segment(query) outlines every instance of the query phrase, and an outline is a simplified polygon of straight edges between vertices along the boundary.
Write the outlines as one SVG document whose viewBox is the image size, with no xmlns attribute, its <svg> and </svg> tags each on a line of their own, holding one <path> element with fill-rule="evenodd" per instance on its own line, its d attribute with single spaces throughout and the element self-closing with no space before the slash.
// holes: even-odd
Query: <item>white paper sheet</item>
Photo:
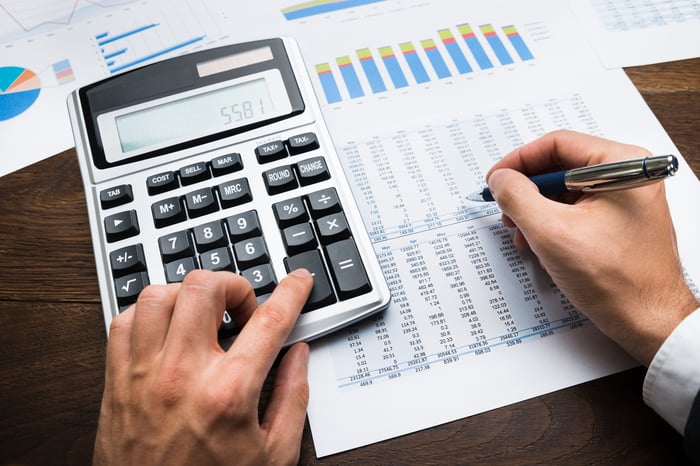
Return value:
<svg viewBox="0 0 700 466">
<path fill-rule="evenodd" d="M 311 2 L 293 3 L 289 0 L 241 5 L 237 2 L 222 0 L 195 2 L 180 0 L 96 0 L 90 1 L 6 0 L 0 4 L 0 132 L 4 156 L 0 158 L 0 176 L 36 162 L 74 146 L 64 100 L 73 89 L 139 65 L 208 47 L 269 36 L 288 34 L 305 40 L 304 48 L 342 43 L 338 34 L 323 28 L 334 23 L 359 26 L 368 17 L 390 18 L 395 12 L 448 5 L 456 11 L 477 8 L 471 2 L 467 7 L 458 2 L 413 0 L 347 0 L 316 5 Z M 606 64 L 612 67 L 671 60 L 700 55 L 700 8 L 698 0 L 678 0 L 648 1 L 642 3 L 581 0 L 570 0 L 579 23 Z M 14 81 L 17 76 L 9 67 L 25 70 L 34 76 L 28 97 L 16 99 Z M 104 39 L 123 37 L 104 45 Z M 379 23 L 381 28 L 392 28 L 392 24 Z"/>
<path fill-rule="evenodd" d="M 255 32 L 254 25 L 244 21 L 241 27 L 231 28 L 231 2 L 206 2 L 196 3 L 179 0 L 159 0 L 127 1 L 101 0 L 95 1 L 11 0 L 0 3 L 0 140 L 3 149 L 0 158 L 0 176 L 26 166 L 74 146 L 66 104 L 67 95 L 76 88 L 143 64 L 204 48 L 247 39 Z M 26 72 L 34 77 L 26 87 L 19 84 Z"/>
<path fill-rule="evenodd" d="M 395 299 L 385 314 L 313 344 L 310 368 L 311 400 L 308 414 L 317 454 L 323 456 L 422 429 L 590 380 L 634 366 L 633 362 L 568 303 L 541 271 L 533 257 L 520 255 L 510 243 L 510 233 L 499 224 L 499 213 L 493 206 L 467 202 L 466 196 L 481 186 L 487 169 L 506 152 L 552 129 L 569 128 L 642 145 L 657 153 L 678 152 L 622 71 L 606 71 L 586 44 L 567 7 L 555 1 L 521 3 L 502 1 L 460 8 L 439 1 L 390 11 L 374 5 L 374 14 L 344 22 L 331 15 L 291 27 L 303 49 L 336 144 Z M 682 239 L 689 239 L 700 233 L 681 191 L 700 193 L 697 182 L 685 163 L 680 176 L 668 183 Z M 459 34 L 464 23 L 470 24 L 491 62 L 491 68 L 481 69 L 475 55 Z M 460 73 L 450 50 L 439 32 L 448 28 L 473 71 Z M 503 65 L 479 26 L 492 24 L 513 63 Z M 398 87 L 379 51 L 392 46 L 407 85 Z M 410 41 L 429 78 L 420 84 L 400 46 Z M 451 77 L 440 79 L 421 40 L 432 39 Z M 698 280 L 698 250 L 690 240 L 682 240 L 683 253 L 692 277 Z M 524 60 L 502 29 L 512 24 L 534 57 Z M 359 59 L 368 56 L 367 47 L 379 74 Z M 330 87 L 326 70 L 332 75 L 338 92 Z M 318 41 L 317 37 L 334 37 L 332 41 Z"/>
<path fill-rule="evenodd" d="M 616 0 L 570 0 L 570 4 L 587 37 L 605 65 L 610 68 L 642 65 L 691 58 L 700 56 L 700 0 L 652 0 L 638 1 Z"/>
</svg>

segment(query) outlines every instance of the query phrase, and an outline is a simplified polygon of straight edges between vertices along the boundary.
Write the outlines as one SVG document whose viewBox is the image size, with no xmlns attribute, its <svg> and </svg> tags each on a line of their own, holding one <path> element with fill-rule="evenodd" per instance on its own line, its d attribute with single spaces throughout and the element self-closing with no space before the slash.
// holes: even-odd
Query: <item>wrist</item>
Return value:
<svg viewBox="0 0 700 466">
<path fill-rule="evenodd" d="M 700 304 L 684 282 L 682 287 L 672 298 L 662 302 L 656 302 L 656 307 L 647 313 L 651 318 L 643 321 L 643 327 L 639 329 L 639 339 L 638 346 L 630 351 L 631 355 L 644 365 L 648 367 L 663 344 L 684 319 L 698 308 Z"/>
</svg>

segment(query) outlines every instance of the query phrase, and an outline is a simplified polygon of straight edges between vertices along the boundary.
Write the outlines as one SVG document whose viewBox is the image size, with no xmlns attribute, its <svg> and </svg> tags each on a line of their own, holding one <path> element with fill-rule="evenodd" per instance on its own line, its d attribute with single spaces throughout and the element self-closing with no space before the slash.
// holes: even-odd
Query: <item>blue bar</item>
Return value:
<svg viewBox="0 0 700 466">
<path fill-rule="evenodd" d="M 530 60 L 534 59 L 534 57 L 522 38 L 520 34 L 516 31 L 514 26 L 507 26 L 503 28 L 503 29 L 511 43 L 520 57 L 522 61 Z"/>
<path fill-rule="evenodd" d="M 467 61 L 463 53 L 459 47 L 455 42 L 446 42 L 445 45 L 459 72 L 462 74 L 468 73 L 473 71 L 471 67 Z"/>
<path fill-rule="evenodd" d="M 96 39 L 99 40 L 104 38 L 109 34 L 106 32 L 102 33 L 101 33 L 95 36 Z"/>
<path fill-rule="evenodd" d="M 110 73 L 113 74 L 128 68 L 142 63 L 157 57 L 171 52 L 180 48 L 183 48 L 199 41 L 203 40 L 205 36 L 201 36 L 167 48 L 130 62 L 117 67 L 110 70 Z"/>
<path fill-rule="evenodd" d="M 422 41 L 421 43 L 439 79 L 446 78 L 452 76 L 442 56 L 432 40 L 431 38 L 430 40 Z"/>
<path fill-rule="evenodd" d="M 499 37 L 495 36 L 489 36 L 487 40 L 495 53 L 497 57 L 502 65 L 506 65 L 514 63 L 514 62 L 505 48 L 502 42 Z"/>
<path fill-rule="evenodd" d="M 514 63 L 514 62 L 501 40 L 497 35 L 495 31 L 491 25 L 484 25 L 479 27 L 484 34 L 489 44 L 493 50 L 501 64 L 502 65 L 506 65 Z"/>
<path fill-rule="evenodd" d="M 107 44 L 124 38 L 132 35 L 137 34 L 145 30 L 158 26 L 159 24 L 155 23 L 144 26 L 138 28 L 118 35 L 98 42 L 98 45 L 102 46 Z"/>
<path fill-rule="evenodd" d="M 481 70 L 493 68 L 493 65 L 490 59 L 486 53 L 481 43 L 476 36 L 472 28 L 468 23 L 464 23 L 456 27 L 477 62 Z"/>
<path fill-rule="evenodd" d="M 378 93 L 385 92 L 387 89 L 380 74 L 374 59 L 371 55 L 368 49 L 357 50 L 358 57 L 362 67 L 368 80 L 373 93 Z"/>
<path fill-rule="evenodd" d="M 123 54 L 126 53 L 127 49 L 128 48 L 124 48 L 119 50 L 118 50 L 108 54 L 105 54 L 104 57 L 105 60 L 110 59 Z"/>
<path fill-rule="evenodd" d="M 493 68 L 493 65 L 490 59 L 486 53 L 478 39 L 475 37 L 471 37 L 469 38 L 465 38 L 465 41 L 477 62 L 479 66 L 482 70 Z"/>
<path fill-rule="evenodd" d="M 316 65 L 316 70 L 320 80 L 328 104 L 332 104 L 342 100 L 341 96 L 334 77 L 330 69 L 329 65 L 326 63 L 321 65 Z"/>
<path fill-rule="evenodd" d="M 379 49 L 383 61 L 395 88 L 407 87 L 408 83 L 396 57 L 390 47 L 383 47 Z"/>
<path fill-rule="evenodd" d="M 411 43 L 400 44 L 402 52 L 415 78 L 417 83 L 424 83 L 429 81 L 430 79 L 416 51 Z"/>
<path fill-rule="evenodd" d="M 342 57 L 337 59 L 337 62 L 348 91 L 351 98 L 356 98 L 364 96 L 364 93 L 353 65 L 350 61 L 349 57 Z"/>
</svg>

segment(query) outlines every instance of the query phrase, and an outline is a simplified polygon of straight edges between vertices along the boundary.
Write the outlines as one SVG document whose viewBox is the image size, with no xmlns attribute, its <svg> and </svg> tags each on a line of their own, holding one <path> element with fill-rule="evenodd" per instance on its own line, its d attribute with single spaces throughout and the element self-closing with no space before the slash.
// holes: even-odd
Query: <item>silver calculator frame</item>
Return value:
<svg viewBox="0 0 700 466">
<path fill-rule="evenodd" d="M 231 146 L 245 150 L 245 154 L 252 154 L 254 147 L 276 139 L 284 139 L 311 129 L 317 134 L 321 150 L 262 165 L 244 160 L 244 172 L 237 172 L 249 180 L 252 192 L 259 192 L 263 187 L 262 172 L 283 165 L 297 162 L 308 156 L 323 155 L 332 177 L 328 180 L 300 188 L 291 193 L 292 198 L 330 187 L 342 190 L 341 201 L 356 244 L 372 287 L 371 292 L 334 304 L 333 313 L 324 312 L 324 308 L 300 315 L 285 344 L 313 340 L 386 309 L 390 303 L 391 295 L 366 229 L 324 120 L 300 51 L 296 41 L 288 37 L 281 37 L 305 105 L 303 113 L 247 132 L 153 158 L 101 169 L 94 166 L 85 120 L 78 90 L 70 94 L 67 101 L 85 193 L 106 332 L 108 336 L 112 320 L 119 312 L 109 260 L 109 252 L 131 244 L 151 241 L 155 245 L 158 238 L 172 232 L 192 228 L 181 224 L 156 229 L 151 219 L 139 218 L 140 232 L 137 236 L 111 243 L 107 243 L 104 228 L 104 218 L 120 209 L 101 210 L 99 192 L 114 185 L 131 184 L 134 191 L 134 204 L 121 206 L 122 210 L 128 210 L 141 203 L 141 211 L 149 212 L 149 205 L 163 198 L 181 195 L 197 186 L 182 187 L 166 193 L 151 197 L 146 191 L 146 175 L 168 171 L 185 164 L 211 160 L 230 151 Z M 279 236 L 268 233 L 278 229 L 268 205 L 268 214 L 259 215 L 270 255 L 273 259 L 287 256 Z M 143 245 L 150 283 L 166 283 L 162 264 L 158 248 Z M 221 210 L 196 219 L 198 223 L 222 219 L 223 212 L 227 216 L 254 208 L 259 209 L 254 200 L 252 204 Z M 271 264 L 278 280 L 286 275 L 281 260 L 274 260 Z M 269 197 L 268 202 L 276 202 L 291 197 L 289 193 Z M 235 178 L 235 173 L 228 178 Z"/>
</svg>

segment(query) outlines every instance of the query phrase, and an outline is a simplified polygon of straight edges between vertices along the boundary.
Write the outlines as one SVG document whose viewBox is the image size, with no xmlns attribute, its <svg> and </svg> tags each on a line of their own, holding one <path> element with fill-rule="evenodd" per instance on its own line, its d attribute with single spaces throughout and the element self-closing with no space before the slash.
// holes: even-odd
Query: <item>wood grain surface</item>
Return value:
<svg viewBox="0 0 700 466">
<path fill-rule="evenodd" d="M 0 435 L 0 465 L 84 465 L 90 463 L 102 389 L 106 340 L 101 311 L 86 209 L 75 151 L 69 150 L 0 179 Z M 303 437 L 301 464 L 476 464 L 503 465 L 566 464 L 631 465 L 684 464 L 682 438 L 645 406 L 640 393 L 645 370 L 638 368 L 409 435 L 317 460 L 308 426 Z M 697 175 L 700 174 L 700 59 L 626 69 L 628 74 Z"/>
</svg>

